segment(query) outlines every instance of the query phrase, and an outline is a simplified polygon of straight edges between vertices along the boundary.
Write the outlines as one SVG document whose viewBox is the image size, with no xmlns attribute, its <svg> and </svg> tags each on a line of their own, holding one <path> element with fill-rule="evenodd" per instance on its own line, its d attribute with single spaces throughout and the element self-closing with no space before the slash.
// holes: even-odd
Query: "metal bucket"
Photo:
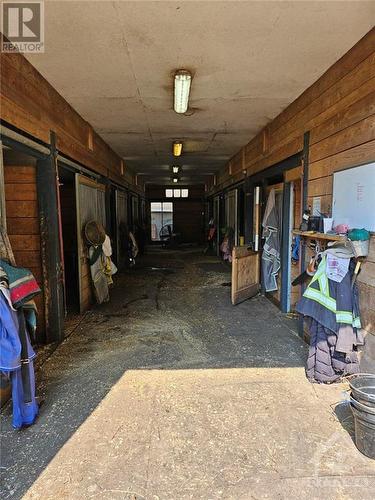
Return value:
<svg viewBox="0 0 375 500">
<path fill-rule="evenodd" d="M 375 375 L 373 374 L 360 373 L 350 378 L 349 383 L 352 393 L 353 398 L 363 404 L 369 407 L 375 408 Z"/>
<path fill-rule="evenodd" d="M 355 428 L 355 443 L 359 451 L 369 458 L 375 459 L 375 410 L 372 414 L 365 410 L 371 409 L 351 398 L 351 407 L 354 418 Z M 364 409 L 359 409 L 360 407 Z"/>
</svg>

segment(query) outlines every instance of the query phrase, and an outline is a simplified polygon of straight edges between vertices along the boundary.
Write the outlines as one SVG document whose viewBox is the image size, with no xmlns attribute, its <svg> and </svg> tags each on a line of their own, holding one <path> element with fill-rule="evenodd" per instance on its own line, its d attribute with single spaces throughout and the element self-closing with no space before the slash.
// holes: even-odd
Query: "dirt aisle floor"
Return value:
<svg viewBox="0 0 375 500">
<path fill-rule="evenodd" d="M 173 252 L 154 251 L 144 259 L 139 268 L 115 277 L 116 284 L 109 304 L 95 308 L 43 365 L 38 374 L 39 392 L 44 400 L 39 419 L 33 427 L 17 433 L 11 429 L 9 408 L 3 419 L 2 454 L 2 498 L 51 499 L 130 499 L 134 500 L 211 499 L 373 499 L 375 488 L 375 462 L 358 453 L 351 436 L 353 423 L 348 405 L 343 401 L 346 385 L 319 386 L 308 383 L 303 372 L 308 347 L 296 336 L 294 323 L 286 318 L 265 298 L 257 297 L 232 308 L 230 302 L 229 269 L 214 258 L 193 250 Z"/>
</svg>

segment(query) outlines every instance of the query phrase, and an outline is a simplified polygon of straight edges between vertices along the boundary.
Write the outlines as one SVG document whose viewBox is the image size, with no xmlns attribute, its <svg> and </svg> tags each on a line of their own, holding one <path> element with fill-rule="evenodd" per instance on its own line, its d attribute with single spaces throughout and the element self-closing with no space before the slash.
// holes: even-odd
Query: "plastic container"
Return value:
<svg viewBox="0 0 375 500">
<path fill-rule="evenodd" d="M 348 231 L 348 238 L 353 241 L 362 241 L 369 240 L 370 238 L 370 232 L 363 228 L 361 229 L 355 228 Z"/>
<path fill-rule="evenodd" d="M 355 443 L 359 451 L 369 458 L 375 459 L 375 412 L 371 414 L 368 410 L 368 407 L 357 402 L 351 398 L 351 409 L 353 414 L 355 426 Z M 359 405 L 365 409 L 358 409 Z"/>
<path fill-rule="evenodd" d="M 350 378 L 349 383 L 353 398 L 363 404 L 371 407 L 375 408 L 375 374 L 360 373 Z"/>
<path fill-rule="evenodd" d="M 326 233 L 327 233 L 332 230 L 333 222 L 333 218 L 323 218 L 323 232 Z"/>
</svg>

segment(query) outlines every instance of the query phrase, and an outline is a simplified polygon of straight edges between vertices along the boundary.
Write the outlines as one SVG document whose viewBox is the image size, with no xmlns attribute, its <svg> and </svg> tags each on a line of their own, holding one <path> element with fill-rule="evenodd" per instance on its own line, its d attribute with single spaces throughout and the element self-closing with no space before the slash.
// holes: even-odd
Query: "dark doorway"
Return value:
<svg viewBox="0 0 375 500">
<path fill-rule="evenodd" d="M 61 217 L 63 244 L 64 268 L 65 298 L 65 306 L 67 314 L 75 313 L 79 313 L 79 281 L 78 258 L 77 229 L 77 215 L 76 196 L 75 173 L 66 168 L 59 166 L 59 185 L 60 195 Z"/>
</svg>

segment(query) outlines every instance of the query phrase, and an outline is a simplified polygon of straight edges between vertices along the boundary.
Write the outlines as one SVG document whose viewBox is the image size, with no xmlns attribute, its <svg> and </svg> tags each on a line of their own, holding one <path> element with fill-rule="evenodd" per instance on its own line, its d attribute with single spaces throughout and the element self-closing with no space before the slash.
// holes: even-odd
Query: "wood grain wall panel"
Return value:
<svg viewBox="0 0 375 500">
<path fill-rule="evenodd" d="M 230 174 L 233 175 L 238 174 L 236 173 L 242 172 L 243 168 L 244 160 L 244 154 L 242 150 L 238 153 L 231 159 L 230 164 Z"/>
<path fill-rule="evenodd" d="M 4 171 L 4 182 L 7 184 L 28 184 L 28 185 L 36 183 L 36 170 L 34 166 L 14 166 L 6 165 L 6 169 Z"/>
<path fill-rule="evenodd" d="M 336 171 L 342 170 L 357 165 L 369 162 L 374 161 L 375 157 L 375 141 L 370 141 L 368 142 L 341 152 L 333 156 L 317 161 L 309 165 L 309 179 L 311 180 L 317 178 L 324 177 L 332 174 Z"/>
<path fill-rule="evenodd" d="M 49 143 L 50 139 L 50 129 L 47 123 L 42 122 L 28 113 L 27 110 L 23 109 L 17 104 L 13 102 L 3 94 L 1 94 L 1 104 L 0 116 L 3 121 L 25 131 L 34 137 L 38 138 L 45 143 Z"/>
<path fill-rule="evenodd" d="M 20 201 L 24 200 L 29 201 L 37 201 L 36 185 L 31 183 L 27 183 L 19 184 L 14 183 L 10 184 L 10 183 L 5 186 L 5 195 L 8 200 L 13 201 Z"/>
<path fill-rule="evenodd" d="M 8 201 L 6 209 L 7 211 L 7 216 L 11 217 L 15 217 L 34 218 L 38 217 L 38 206 L 36 201 Z"/>
<path fill-rule="evenodd" d="M 374 91 L 345 109 L 336 113 L 336 114 L 311 130 L 310 135 L 310 144 L 314 144 L 350 126 L 355 124 L 368 117 L 375 114 L 375 91 Z"/>
<path fill-rule="evenodd" d="M 360 282 L 375 287 L 375 263 L 373 262 L 367 261 L 362 264 L 362 269 L 360 274 L 358 277 L 358 282 Z"/>
<path fill-rule="evenodd" d="M 326 177 L 318 179 L 311 180 L 309 183 L 309 192 L 308 190 L 309 196 L 319 196 L 330 195 L 332 194 L 333 184 L 333 176 L 331 175 Z"/>
<path fill-rule="evenodd" d="M 9 236 L 14 235 L 39 235 L 40 233 L 39 219 L 35 217 L 34 218 L 28 217 L 30 218 L 20 217 L 9 217 L 7 213 L 7 231 Z"/>
<path fill-rule="evenodd" d="M 297 135 L 316 126 L 325 121 L 328 117 L 321 111 L 328 112 L 332 117 L 339 111 L 347 108 L 348 104 L 339 102 L 352 92 L 357 91 L 359 87 L 375 77 L 375 55 L 373 54 L 361 63 L 348 74 L 340 80 L 336 82 L 328 89 L 316 99 L 309 103 L 289 121 L 271 135 L 271 140 L 272 144 L 276 144 L 280 143 L 286 138 L 292 139 Z M 357 95 L 353 103 L 359 99 Z"/>
<path fill-rule="evenodd" d="M 37 335 L 39 342 L 44 340 L 45 325 L 43 283 L 40 238 L 40 230 L 38 214 L 38 206 L 36 184 L 36 170 L 35 166 L 21 166 L 11 165 L 4 164 L 4 171 L 5 193 L 7 222 L 7 230 L 17 265 L 28 269 L 32 272 L 42 291 L 35 299 L 38 309 L 38 326 Z"/>
<path fill-rule="evenodd" d="M 339 60 L 320 78 L 271 122 L 243 148 L 244 162 L 248 175 L 261 171 L 302 150 L 304 133 L 310 130 L 308 204 L 312 205 L 313 197 L 317 196 L 321 197 L 321 210 L 328 213 L 332 207 L 333 173 L 339 170 L 370 162 L 375 160 L 375 29 L 373 29 Z M 375 265 L 370 255 L 358 280 L 361 291 L 362 302 L 361 309 L 366 327 L 375 333 L 375 307 L 371 306 L 375 299 Z M 218 185 L 211 190 L 212 194 L 234 183 L 236 176 L 230 176 L 226 165 L 218 175 Z M 262 138 L 266 130 L 268 135 L 268 151 L 261 148 Z M 374 236 L 371 245 L 375 246 Z"/>
<path fill-rule="evenodd" d="M 375 29 L 373 29 L 368 33 L 354 46 L 335 63 L 312 85 L 306 90 L 269 124 L 271 134 L 290 120 L 292 120 L 298 112 L 302 110 L 310 103 L 315 100 L 335 83 L 344 77 L 370 56 L 374 54 Z"/>
<path fill-rule="evenodd" d="M 16 262 L 18 266 L 29 268 L 33 267 L 34 268 L 38 268 L 39 265 L 40 267 L 40 251 L 17 250 L 15 250 L 14 253 Z"/>
<path fill-rule="evenodd" d="M 269 151 L 262 152 L 261 144 L 265 129 L 255 136 L 243 149 L 244 165 L 248 170 L 248 175 L 258 172 L 301 150 L 304 131 L 311 130 L 312 141 L 317 143 L 311 152 L 310 162 L 338 153 L 367 142 L 374 138 L 373 123 L 375 68 L 375 29 L 373 29 L 298 98 L 266 127 L 269 134 Z M 217 190 L 221 189 L 224 183 L 228 185 L 229 173 L 227 167 L 219 173 Z"/>
<path fill-rule="evenodd" d="M 93 291 L 92 290 L 91 279 L 89 275 L 87 275 L 82 278 L 82 286 L 81 290 L 82 298 L 82 310 L 85 311 L 89 309 L 94 301 Z"/>
<path fill-rule="evenodd" d="M 367 257 L 367 261 L 375 263 L 375 235 L 372 235 L 370 242 L 369 253 Z M 374 299 L 375 301 L 375 296 Z"/>
<path fill-rule="evenodd" d="M 40 252 L 40 238 L 39 234 L 28 234 L 26 235 L 9 235 L 9 238 L 13 251 L 33 251 Z"/>
<path fill-rule="evenodd" d="M 299 183 L 301 179 L 303 171 L 302 170 L 302 166 L 299 166 L 292 169 L 288 170 L 284 172 L 284 181 L 287 182 L 295 181 Z"/>
<path fill-rule="evenodd" d="M 297 138 L 285 144 L 284 143 L 281 147 L 273 149 L 269 154 L 265 156 L 261 159 L 251 164 L 248 170 L 248 175 L 252 175 L 263 170 L 268 167 L 277 163 L 297 153 L 303 149 L 303 137 L 301 136 Z"/>
<path fill-rule="evenodd" d="M 250 167 L 253 162 L 262 157 L 263 151 L 263 143 L 262 138 L 259 133 L 255 138 L 250 141 L 244 148 L 244 168 L 246 169 Z"/>
<path fill-rule="evenodd" d="M 375 139 L 375 115 L 373 115 L 353 125 L 343 129 L 319 142 L 310 146 L 310 162 L 313 163 L 313 162 L 330 156 Z"/>
<path fill-rule="evenodd" d="M 361 315 L 361 319 L 362 327 L 369 332 L 375 332 L 375 308 L 374 303 L 375 291 L 375 287 L 363 283 L 359 283 L 359 296 Z"/>
<path fill-rule="evenodd" d="M 1 103 L 0 117 L 6 122 L 44 142 L 50 143 L 50 130 L 56 132 L 57 146 L 60 152 L 98 173 L 108 177 L 110 172 L 116 175 L 116 181 L 120 184 L 126 185 L 128 183 L 134 185 L 134 174 L 127 168 L 126 177 L 121 174 L 121 159 L 90 126 L 25 58 L 22 54 L 14 54 L 0 53 L 0 62 L 2 70 L 0 75 Z"/>
</svg>

